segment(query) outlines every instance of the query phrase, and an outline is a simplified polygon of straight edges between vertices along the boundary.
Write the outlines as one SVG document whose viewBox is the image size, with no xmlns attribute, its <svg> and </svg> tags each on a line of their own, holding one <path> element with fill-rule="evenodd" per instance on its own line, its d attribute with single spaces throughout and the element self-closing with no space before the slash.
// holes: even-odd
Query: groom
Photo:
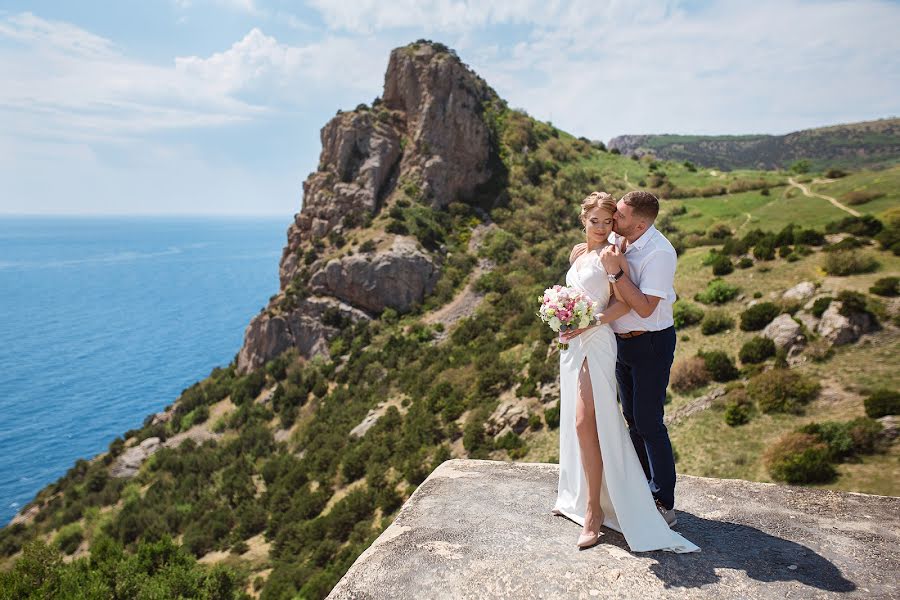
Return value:
<svg viewBox="0 0 900 600">
<path fill-rule="evenodd" d="M 657 508 L 671 527 L 677 522 L 674 510 L 674 492 L 676 477 L 673 450 L 663 418 L 665 397 L 676 344 L 672 305 L 675 299 L 674 278 L 676 267 L 676 253 L 670 242 L 653 225 L 659 211 L 659 202 L 653 194 L 643 191 L 634 191 L 626 194 L 619 200 L 609 241 L 613 244 L 602 251 L 601 260 L 617 296 L 633 308 L 630 312 L 610 324 L 617 337 L 618 350 L 616 372 L 622 408 L 634 446 L 656 500 Z M 625 277 L 622 267 L 626 261 L 630 274 Z"/>
</svg>

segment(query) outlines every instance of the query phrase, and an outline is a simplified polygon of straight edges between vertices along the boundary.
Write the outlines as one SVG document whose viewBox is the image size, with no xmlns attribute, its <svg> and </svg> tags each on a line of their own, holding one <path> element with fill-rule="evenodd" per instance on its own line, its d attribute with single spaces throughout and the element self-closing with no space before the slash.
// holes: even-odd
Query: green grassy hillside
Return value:
<svg viewBox="0 0 900 600">
<path fill-rule="evenodd" d="M 790 167 L 798 161 L 806 161 L 812 169 L 842 168 L 857 169 L 890 166 L 900 158 L 900 119 L 892 118 L 805 130 L 779 136 L 768 135 L 714 136 L 684 135 L 631 135 L 614 138 L 609 145 L 625 155 L 651 153 L 661 158 L 677 161 L 690 161 L 698 165 L 723 169 L 756 168 L 770 169 Z"/>
<path fill-rule="evenodd" d="M 900 273 L 900 258 L 874 241 L 849 251 L 876 259 L 875 271 L 839 277 L 824 273 L 825 247 L 776 238 L 791 223 L 820 232 L 850 214 L 821 198 L 806 196 L 784 171 L 733 171 L 723 174 L 650 158 L 638 160 L 615 154 L 503 106 L 488 115 L 508 171 L 508 182 L 486 215 L 459 201 L 432 214 L 413 189 L 399 190 L 370 224 L 328 241 L 327 253 L 357 253 L 373 232 L 401 220 L 414 232 L 424 230 L 433 247 L 446 247 L 444 278 L 426 304 L 403 316 L 389 309 L 371 323 L 339 322 L 342 334 L 331 342 L 331 360 L 302 360 L 289 351 L 252 374 L 237 376 L 234 364 L 221 366 L 176 399 L 168 421 L 146 423 L 111 442 L 109 453 L 78 462 L 62 479 L 42 490 L 26 509 L 36 509 L 32 519 L 0 531 L 0 555 L 9 574 L 0 576 L 0 596 L 55 590 L 96 590 L 86 597 L 109 597 L 110 586 L 125 586 L 114 597 L 130 598 L 153 588 L 159 596 L 238 597 L 244 594 L 265 598 L 324 597 L 357 557 L 391 521 L 399 507 L 435 466 L 452 456 L 540 461 L 557 460 L 557 355 L 551 351 L 552 334 L 535 315 L 535 299 L 544 288 L 562 280 L 571 246 L 579 241 L 578 202 L 593 189 L 619 194 L 638 187 L 653 189 L 665 199 L 659 225 L 681 250 L 676 290 L 686 300 L 705 290 L 712 277 L 709 252 L 741 244 L 749 233 L 756 242 L 728 260 L 750 262 L 723 277 L 740 295 L 716 308 L 736 322 L 728 331 L 704 336 L 698 324 L 681 328 L 676 359 L 683 362 L 703 350 L 723 350 L 737 366 L 726 399 L 671 426 L 680 473 L 773 481 L 762 455 L 783 435 L 811 422 L 846 421 L 864 415 L 863 398 L 875 388 L 900 389 L 896 301 L 868 293 L 875 280 Z M 755 389 L 765 372 L 783 372 L 774 356 L 759 364 L 744 364 L 737 358 L 742 345 L 755 335 L 736 326 L 753 297 L 772 300 L 779 312 L 798 308 L 780 302 L 781 292 L 803 280 L 862 293 L 884 328 L 865 339 L 789 368 L 823 387 L 809 402 L 788 412 L 765 412 L 759 402 L 744 403 L 750 421 L 733 427 L 724 421 L 737 390 Z M 817 172 L 798 182 L 827 197 L 868 190 L 877 196 L 852 208 L 875 217 L 895 236 L 899 167 L 875 172 L 862 171 L 825 184 Z M 838 474 L 821 485 L 865 492 L 900 494 L 897 445 L 864 449 L 835 463 Z M 123 451 L 154 435 L 167 440 L 178 434 L 203 431 L 214 439 L 158 450 L 131 480 L 109 477 L 108 468 Z M 493 439 L 483 426 L 501 401 L 520 403 L 530 414 L 528 429 Z M 471 283 L 483 299 L 470 315 L 448 324 L 432 316 Z M 671 414 L 720 384 L 710 383 L 686 392 L 672 391 Z M 383 415 L 362 438 L 349 433 L 378 406 Z M 478 257 L 489 258 L 497 266 L 470 281 Z M 772 259 L 754 258 L 754 248 L 770 242 L 779 248 Z M 481 245 L 468 246 L 474 230 L 488 227 Z M 707 313 L 715 308 L 690 300 Z"/>
</svg>

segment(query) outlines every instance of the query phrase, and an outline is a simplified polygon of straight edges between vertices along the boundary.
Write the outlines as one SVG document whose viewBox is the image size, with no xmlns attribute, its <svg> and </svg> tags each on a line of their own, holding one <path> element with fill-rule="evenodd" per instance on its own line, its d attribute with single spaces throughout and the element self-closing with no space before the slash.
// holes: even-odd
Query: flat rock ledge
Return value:
<svg viewBox="0 0 900 600">
<path fill-rule="evenodd" d="M 571 520 L 550 514 L 555 499 L 559 468 L 555 464 L 453 459 L 443 463 L 423 482 L 402 507 L 393 523 L 364 551 L 327 597 L 332 599 L 407 598 L 735 598 L 900 598 L 900 498 L 680 475 L 676 491 L 679 532 L 701 547 L 701 552 L 681 555 L 665 552 L 630 553 L 623 536 L 606 528 L 599 544 L 582 552 L 574 545 L 581 528 Z"/>
</svg>

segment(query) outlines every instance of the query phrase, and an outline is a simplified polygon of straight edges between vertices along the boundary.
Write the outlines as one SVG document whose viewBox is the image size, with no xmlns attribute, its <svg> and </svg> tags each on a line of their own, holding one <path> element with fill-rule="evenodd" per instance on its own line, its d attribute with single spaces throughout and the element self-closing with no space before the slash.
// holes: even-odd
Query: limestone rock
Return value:
<svg viewBox="0 0 900 600">
<path fill-rule="evenodd" d="M 782 296 L 783 300 L 803 302 L 815 295 L 816 287 L 812 282 L 804 281 L 784 292 Z"/>
<path fill-rule="evenodd" d="M 726 395 L 725 386 L 720 386 L 713 389 L 708 393 L 680 406 L 675 410 L 664 416 L 664 422 L 666 426 L 670 426 L 697 413 L 701 412 L 708 409 L 718 400 Z"/>
<path fill-rule="evenodd" d="M 124 450 L 110 469 L 110 473 L 112 477 L 126 478 L 134 476 L 137 472 L 144 460 L 160 449 L 161 445 L 160 437 L 148 437 L 139 444 Z"/>
<path fill-rule="evenodd" d="M 286 314 L 274 315 L 264 312 L 253 318 L 245 331 L 244 343 L 238 355 L 237 364 L 237 373 L 244 374 L 258 368 L 290 347 L 296 347 L 303 356 L 328 355 L 328 341 L 340 331 L 330 324 L 327 318 L 329 314 L 347 318 L 354 322 L 372 319 L 369 315 L 334 298 L 326 297 L 310 297 L 300 301 L 295 309 Z"/>
<path fill-rule="evenodd" d="M 522 433 L 528 426 L 528 419 L 529 415 L 527 406 L 515 400 L 510 400 L 500 404 L 487 421 L 487 433 L 492 436 L 499 436 L 503 435 L 508 431 L 512 431 L 518 434 Z"/>
<path fill-rule="evenodd" d="M 373 256 L 357 254 L 333 260 L 311 277 L 310 284 L 314 293 L 334 296 L 355 307 L 374 313 L 379 313 L 388 307 L 404 312 L 409 310 L 414 304 L 419 303 L 433 290 L 440 274 L 438 268 L 429 256 L 419 250 L 412 239 L 398 236 L 389 251 L 378 253 Z"/>
<path fill-rule="evenodd" d="M 891 442 L 900 437 L 900 416 L 896 415 L 887 415 L 876 420 L 884 427 L 880 433 L 880 437 L 887 442 Z"/>
<path fill-rule="evenodd" d="M 331 233 L 344 235 L 377 214 L 394 194 L 401 193 L 436 209 L 473 198 L 481 186 L 502 175 L 503 166 L 486 117 L 488 107 L 502 103 L 494 91 L 451 52 L 437 44 L 417 43 L 392 51 L 385 77 L 382 101 L 333 117 L 321 131 L 322 150 L 318 168 L 303 184 L 303 204 L 289 228 L 279 267 L 280 291 L 265 310 L 250 322 L 236 363 L 241 375 L 264 364 L 290 347 L 296 347 L 304 358 L 327 353 L 327 342 L 337 330 L 321 322 L 321 312 L 308 300 L 310 290 L 323 302 L 339 303 L 343 312 L 380 313 L 386 306 L 405 312 L 432 292 L 440 274 L 441 260 L 418 249 L 411 238 L 396 237 L 392 248 L 381 253 L 338 257 L 333 246 L 319 241 Z"/>
<path fill-rule="evenodd" d="M 367 432 L 387 411 L 392 405 L 399 410 L 402 415 L 408 411 L 402 405 L 399 399 L 393 399 L 388 401 L 379 403 L 376 407 L 370 410 L 361 422 L 350 431 L 348 435 L 358 438 L 364 437 Z"/>
<path fill-rule="evenodd" d="M 701 548 L 699 553 L 677 554 L 662 551 L 631 553 L 622 534 L 604 526 L 598 545 L 580 552 L 574 545 L 582 527 L 564 517 L 551 515 L 560 471 L 557 464 L 452 459 L 443 463 L 416 489 L 384 532 L 361 554 L 329 594 L 331 600 L 358 598 L 585 598 L 702 599 L 841 598 L 845 599 L 896 598 L 900 593 L 896 570 L 897 540 L 900 529 L 900 498 L 678 474 L 676 493 L 677 531 Z"/>
<path fill-rule="evenodd" d="M 289 348 L 292 344 L 292 336 L 286 320 L 282 315 L 274 316 L 264 312 L 255 316 L 245 330 L 243 345 L 239 352 L 237 362 L 237 372 L 245 373 L 263 365 L 272 358 L 277 356 Z"/>
<path fill-rule="evenodd" d="M 819 319 L 814 316 L 810 313 L 805 311 L 799 311 L 795 316 L 801 323 L 804 326 L 811 332 L 813 332 L 817 330 Z"/>
<path fill-rule="evenodd" d="M 840 314 L 841 302 L 833 301 L 822 315 L 816 331 L 833 345 L 842 345 L 856 342 L 862 334 L 876 330 L 878 326 L 877 322 L 868 313 L 855 313 L 848 316 Z"/>
<path fill-rule="evenodd" d="M 423 194 L 434 207 L 442 207 L 457 199 L 469 197 L 480 184 L 487 182 L 492 176 L 490 131 L 483 117 L 483 104 L 497 97 L 488 85 L 451 54 L 439 51 L 428 43 L 395 49 L 391 54 L 385 80 L 383 100 L 386 107 L 404 113 L 406 122 L 405 128 L 415 152 L 405 153 L 401 165 L 401 172 L 420 175 Z"/>
<path fill-rule="evenodd" d="M 787 314 L 780 314 L 772 322 L 767 325 L 763 331 L 763 336 L 767 338 L 772 339 L 777 347 L 790 350 L 795 346 L 802 343 L 804 339 L 801 333 L 801 326 Z"/>
</svg>

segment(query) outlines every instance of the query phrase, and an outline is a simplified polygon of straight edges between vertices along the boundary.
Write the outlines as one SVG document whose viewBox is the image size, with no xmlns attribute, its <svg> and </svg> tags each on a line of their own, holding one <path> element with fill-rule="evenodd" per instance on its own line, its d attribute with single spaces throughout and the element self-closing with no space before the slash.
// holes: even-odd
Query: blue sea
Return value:
<svg viewBox="0 0 900 600">
<path fill-rule="evenodd" d="M 113 438 L 142 425 L 144 417 L 172 403 L 185 388 L 208 375 L 215 366 L 227 366 L 240 349 L 246 325 L 278 290 L 278 263 L 291 217 L 0 217 L 0 429 L 0 526 L 5 525 L 41 488 L 63 476 L 78 458 L 90 458 L 106 449 Z"/>
</svg>

